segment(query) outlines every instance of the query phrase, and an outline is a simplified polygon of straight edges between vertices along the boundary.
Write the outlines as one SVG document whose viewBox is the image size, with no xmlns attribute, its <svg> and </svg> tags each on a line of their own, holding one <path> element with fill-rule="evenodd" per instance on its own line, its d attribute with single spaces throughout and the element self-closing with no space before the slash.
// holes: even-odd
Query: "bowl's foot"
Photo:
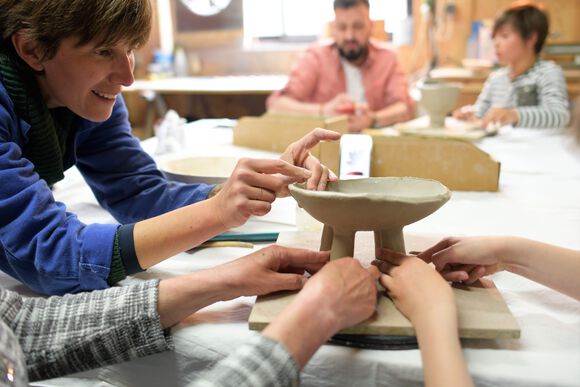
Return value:
<svg viewBox="0 0 580 387">
<path fill-rule="evenodd" d="M 325 251 L 331 250 L 331 255 L 330 259 L 333 260 L 345 257 L 353 257 L 354 253 L 354 244 L 356 231 L 350 230 L 346 231 L 333 229 L 329 226 L 325 225 L 323 231 L 320 250 Z"/>
<path fill-rule="evenodd" d="M 406 254 L 405 246 L 402 229 L 393 229 L 389 230 L 384 230 L 374 231 L 375 245 L 375 249 L 384 248 L 401 253 Z"/>
<path fill-rule="evenodd" d="M 324 226 L 321 238 L 320 251 L 330 251 L 332 248 L 333 235 L 334 235 L 332 227 L 328 226 L 329 225 L 324 225 Z"/>
</svg>

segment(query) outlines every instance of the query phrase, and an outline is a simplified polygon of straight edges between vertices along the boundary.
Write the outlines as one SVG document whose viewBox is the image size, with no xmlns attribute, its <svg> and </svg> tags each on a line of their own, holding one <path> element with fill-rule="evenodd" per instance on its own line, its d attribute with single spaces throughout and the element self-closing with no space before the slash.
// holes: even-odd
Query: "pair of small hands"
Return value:
<svg viewBox="0 0 580 387">
<path fill-rule="evenodd" d="M 508 108 L 500 108 L 496 107 L 490 108 L 486 114 L 480 120 L 474 113 L 472 106 L 468 105 L 458 109 L 453 112 L 453 117 L 460 120 L 467 121 L 480 121 L 479 127 L 484 128 L 507 125 L 516 125 L 519 121 L 519 115 L 516 109 Z"/>
<path fill-rule="evenodd" d="M 378 250 L 377 259 L 372 263 L 379 268 L 382 273 L 380 281 L 401 312 L 414 323 L 422 317 L 429 315 L 433 308 L 443 308 L 445 304 L 448 309 L 455 310 L 452 292 L 446 281 L 472 284 L 484 276 L 503 270 L 502 264 L 494 246 L 494 237 L 478 237 L 456 238 L 451 237 L 442 240 L 426 250 L 415 255 L 407 255 L 384 249 Z M 429 264 L 434 263 L 435 271 Z"/>
<path fill-rule="evenodd" d="M 301 139 L 290 145 L 279 160 L 242 158 L 237 164 L 229 179 L 222 185 L 217 186 L 214 190 L 211 198 L 216 215 L 225 229 L 237 227 L 245 223 L 251 215 L 262 216 L 271 211 L 271 203 L 278 197 L 289 196 L 288 185 L 297 182 L 306 182 L 307 189 L 318 190 L 324 190 L 328 181 L 337 180 L 337 176 L 325 166 L 315 157 L 310 154 L 310 150 L 320 142 L 325 141 L 334 141 L 340 139 L 340 134 L 336 132 L 319 128 L 314 130 Z"/>
</svg>

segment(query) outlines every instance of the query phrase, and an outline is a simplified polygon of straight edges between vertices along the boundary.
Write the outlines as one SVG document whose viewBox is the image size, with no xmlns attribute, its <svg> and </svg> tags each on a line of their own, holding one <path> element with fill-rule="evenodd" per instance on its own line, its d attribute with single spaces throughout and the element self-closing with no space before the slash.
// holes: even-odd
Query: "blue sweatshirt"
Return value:
<svg viewBox="0 0 580 387">
<path fill-rule="evenodd" d="M 68 212 L 64 203 L 56 202 L 48 185 L 35 173 L 33 164 L 22 155 L 26 147 L 30 125 L 17 116 L 14 105 L 0 81 L 0 269 L 43 294 L 60 294 L 106 288 L 111 264 L 114 236 L 119 224 L 84 224 L 73 214 Z M 202 184 L 189 185 L 168 181 L 158 169 L 152 158 L 142 150 L 138 140 L 132 136 L 126 107 L 122 98 L 118 96 L 111 116 L 106 122 L 96 123 L 79 118 L 74 123 L 74 134 L 69 137 L 64 163 L 65 170 L 76 165 L 101 205 L 121 223 L 133 223 L 205 199 L 213 186 Z"/>
</svg>

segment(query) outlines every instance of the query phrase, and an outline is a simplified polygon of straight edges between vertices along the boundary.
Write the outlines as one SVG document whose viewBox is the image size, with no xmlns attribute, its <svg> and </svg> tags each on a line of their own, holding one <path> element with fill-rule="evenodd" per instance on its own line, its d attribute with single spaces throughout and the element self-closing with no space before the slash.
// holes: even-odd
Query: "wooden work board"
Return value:
<svg viewBox="0 0 580 387">
<path fill-rule="evenodd" d="M 453 287 L 459 314 L 459 335 L 463 338 L 500 339 L 520 337 L 520 328 L 501 295 L 491 280 L 484 279 L 471 286 L 457 285 Z M 348 334 L 399 336 L 415 336 L 414 330 L 411 324 L 396 308 L 393 302 L 381 292 L 375 315 L 367 320 L 355 326 L 341 331 L 340 333 Z M 253 330 L 263 330 L 293 299 L 296 292 L 282 292 L 258 297 L 249 318 L 249 327 Z M 320 242 L 320 232 L 281 232 L 277 243 L 285 246 L 318 250 Z M 372 232 L 360 232 L 356 234 L 355 249 L 355 257 L 361 261 L 365 266 L 370 264 L 374 256 L 374 240 Z M 422 250 L 434 244 L 442 238 L 434 235 L 405 235 L 406 251 Z"/>
</svg>

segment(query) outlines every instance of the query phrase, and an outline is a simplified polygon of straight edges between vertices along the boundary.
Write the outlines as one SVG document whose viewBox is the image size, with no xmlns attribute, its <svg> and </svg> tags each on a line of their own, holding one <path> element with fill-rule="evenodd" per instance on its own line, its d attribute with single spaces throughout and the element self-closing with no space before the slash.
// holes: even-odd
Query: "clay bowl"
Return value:
<svg viewBox="0 0 580 387">
<path fill-rule="evenodd" d="M 188 183 L 195 183 L 218 184 L 224 182 L 229 178 L 239 159 L 231 157 L 192 157 L 168 161 L 163 164 L 161 168 L 168 178 L 172 180 Z"/>
<path fill-rule="evenodd" d="M 418 87 L 421 93 L 420 103 L 427 113 L 429 115 L 431 127 L 444 128 L 445 126 L 445 118 L 448 113 L 451 112 L 456 105 L 461 89 L 461 85 L 456 83 L 440 82 L 426 82 Z"/>
<path fill-rule="evenodd" d="M 375 245 L 404 252 L 402 228 L 431 214 L 448 201 L 451 195 L 449 189 L 438 181 L 411 177 L 385 177 L 341 181 L 329 183 L 325 191 L 316 191 L 306 190 L 303 184 L 294 184 L 289 187 L 292 195 L 307 212 L 325 225 L 321 249 L 327 250 L 332 246 L 332 259 L 353 253 L 354 234 L 358 231 L 375 231 Z M 335 252 L 335 248 L 341 251 Z"/>
</svg>

